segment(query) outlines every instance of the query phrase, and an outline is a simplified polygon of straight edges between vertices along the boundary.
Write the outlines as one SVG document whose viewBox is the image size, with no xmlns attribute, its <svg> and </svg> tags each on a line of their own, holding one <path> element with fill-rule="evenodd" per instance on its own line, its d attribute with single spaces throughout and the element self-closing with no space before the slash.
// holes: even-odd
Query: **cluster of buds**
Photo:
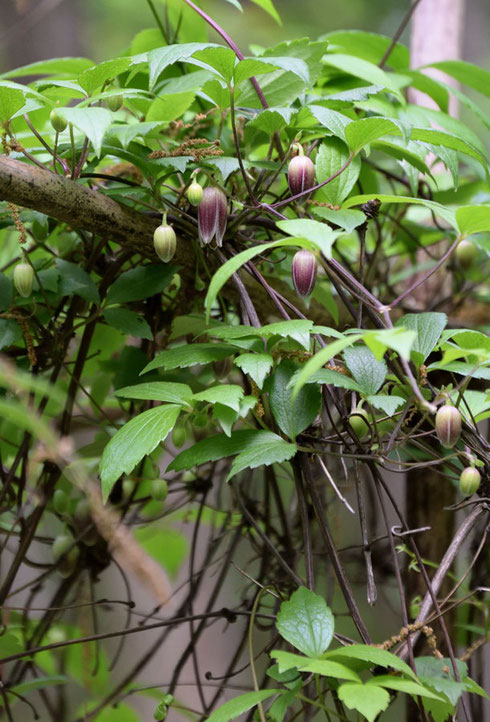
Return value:
<svg viewBox="0 0 490 722">
<path fill-rule="evenodd" d="M 218 247 L 221 247 L 227 224 L 227 200 L 225 194 L 217 187 L 212 186 L 204 188 L 202 198 L 198 206 L 198 225 L 199 239 L 202 245 L 209 244 L 214 238 Z"/>
<path fill-rule="evenodd" d="M 312 188 L 315 184 L 315 168 L 311 159 L 304 155 L 304 151 L 302 147 L 298 142 L 293 145 L 298 151 L 298 155 L 292 158 L 289 164 L 287 174 L 289 187 L 292 195 L 296 195 Z"/>
<path fill-rule="evenodd" d="M 449 448 L 454 447 L 458 440 L 461 433 L 462 423 L 460 412 L 453 406 L 446 404 L 437 411 L 435 422 L 435 427 L 437 436 L 440 442 L 444 447 Z"/>
<path fill-rule="evenodd" d="M 161 225 L 154 230 L 153 240 L 155 251 L 159 257 L 163 262 L 167 263 L 172 259 L 175 254 L 177 241 L 175 232 L 171 226 L 166 223 L 166 214 L 164 214 L 162 225 Z"/>
<path fill-rule="evenodd" d="M 316 281 L 317 271 L 317 265 L 315 255 L 309 251 L 304 249 L 297 252 L 293 258 L 292 267 L 292 278 L 294 287 L 298 295 L 303 298 L 307 297 L 313 290 Z"/>
</svg>

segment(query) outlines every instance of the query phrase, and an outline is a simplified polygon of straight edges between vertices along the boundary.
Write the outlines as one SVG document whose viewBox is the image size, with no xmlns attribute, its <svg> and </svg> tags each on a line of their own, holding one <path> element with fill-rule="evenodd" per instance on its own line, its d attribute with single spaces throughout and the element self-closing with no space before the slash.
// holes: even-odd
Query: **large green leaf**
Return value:
<svg viewBox="0 0 490 722">
<path fill-rule="evenodd" d="M 323 598 L 305 587 L 301 587 L 291 595 L 290 599 L 282 603 L 276 619 L 276 626 L 281 636 L 300 651 L 310 657 L 319 657 L 327 650 L 332 640 L 334 631 L 334 616 Z"/>
<path fill-rule="evenodd" d="M 199 441 L 191 447 L 183 451 L 175 457 L 169 466 L 167 470 L 178 471 L 191 468 L 210 461 L 214 461 L 231 456 L 234 456 L 251 444 L 264 432 L 257 430 L 241 430 L 233 432 L 230 436 L 223 434 L 217 434 L 203 439 Z"/>
<path fill-rule="evenodd" d="M 347 125 L 345 129 L 345 139 L 350 148 L 353 152 L 357 153 L 366 145 L 386 135 L 402 135 L 401 131 L 394 122 L 386 118 L 369 117 L 354 121 Z"/>
<path fill-rule="evenodd" d="M 265 389 L 269 394 L 269 401 L 273 417 L 280 429 L 292 440 L 312 423 L 320 411 L 321 401 L 321 391 L 316 385 L 307 385 L 300 390 L 293 402 L 292 397 L 292 390 L 288 385 L 298 366 L 292 360 L 284 359 L 276 368 L 266 385 Z"/>
<path fill-rule="evenodd" d="M 113 121 L 113 115 L 109 110 L 99 107 L 66 107 L 58 109 L 58 113 L 88 138 L 92 145 L 97 156 L 101 155 L 103 139 Z"/>
<path fill-rule="evenodd" d="M 142 374 L 157 368 L 163 368 L 169 370 L 177 368 L 184 368 L 198 364 L 205 364 L 215 361 L 219 361 L 235 353 L 237 349 L 232 346 L 223 344 L 203 343 L 201 344 L 197 343 L 190 345 L 185 344 L 162 352 L 159 354 L 143 369 Z"/>
<path fill-rule="evenodd" d="M 325 656 L 330 659 L 344 659 L 348 658 L 362 661 L 367 663 L 367 666 L 381 666 L 387 668 L 392 668 L 416 680 L 416 676 L 411 668 L 397 656 L 385 650 L 369 645 L 354 644 L 343 647 L 327 652 Z"/>
<path fill-rule="evenodd" d="M 361 338 L 361 334 L 352 334 L 354 335 L 344 337 L 329 344 L 324 348 L 309 359 L 303 367 L 297 377 L 294 386 L 292 398 L 294 399 L 304 385 L 308 383 L 313 374 L 321 368 L 336 355 L 343 351 L 346 347 L 351 345 Z"/>
<path fill-rule="evenodd" d="M 440 145 L 450 149 L 464 153 L 475 159 L 487 170 L 487 161 L 478 150 L 468 143 L 457 136 L 437 130 L 425 128 L 413 128 L 411 135 L 412 140 L 417 140 L 426 142 L 435 145 Z"/>
<path fill-rule="evenodd" d="M 363 394 L 367 396 L 376 394 L 384 382 L 387 374 L 387 368 L 386 364 L 383 360 L 378 361 L 370 349 L 364 346 L 355 346 L 344 350 L 344 357 L 347 367 L 358 384 L 361 389 Z"/>
<path fill-rule="evenodd" d="M 250 445 L 244 450 L 239 453 L 233 462 L 227 477 L 227 481 L 240 472 L 246 469 L 253 469 L 264 465 L 266 466 L 290 460 L 295 455 L 297 451 L 295 444 L 287 442 L 276 434 L 266 431 L 262 431 L 260 436 L 255 439 L 254 443 Z"/>
<path fill-rule="evenodd" d="M 271 651 L 271 657 L 277 661 L 279 672 L 284 672 L 293 668 L 301 671 L 308 672 L 338 679 L 345 679 L 355 681 L 361 681 L 356 672 L 345 665 L 329 660 L 306 657 L 286 651 L 278 650 Z"/>
<path fill-rule="evenodd" d="M 109 308 L 104 311 L 104 318 L 109 326 L 117 329 L 130 336 L 137 338 L 144 338 L 149 340 L 153 340 L 153 334 L 149 325 L 143 317 L 135 312 L 125 308 Z"/>
<path fill-rule="evenodd" d="M 340 700 L 350 709 L 354 709 L 361 713 L 369 722 L 373 722 L 379 713 L 387 709 L 390 701 L 390 696 L 388 692 L 380 687 L 372 686 L 360 683 L 348 682 L 341 685 L 337 691 Z"/>
<path fill-rule="evenodd" d="M 373 678 L 368 681 L 369 685 L 379 686 L 396 691 L 400 691 L 410 695 L 430 698 L 440 700 L 441 698 L 422 685 L 416 682 L 391 675 L 381 675 Z"/>
<path fill-rule="evenodd" d="M 90 95 L 108 81 L 113 79 L 128 68 L 131 62 L 130 57 L 120 57 L 100 63 L 100 64 L 84 71 L 78 77 L 78 81 L 81 87 Z"/>
<path fill-rule="evenodd" d="M 419 367 L 424 362 L 436 345 L 447 323 L 447 317 L 445 313 L 426 312 L 428 313 L 408 314 L 402 317 L 395 324 L 416 332 L 416 337 L 412 349 L 412 357 Z"/>
<path fill-rule="evenodd" d="M 127 387 L 123 387 L 115 391 L 115 395 L 119 397 L 133 399 L 161 401 L 176 404 L 190 404 L 193 396 L 192 389 L 186 384 L 171 382 L 160 382 L 149 382 Z"/>
<path fill-rule="evenodd" d="M 247 353 L 239 356 L 234 360 L 234 364 L 240 368 L 245 373 L 250 376 L 260 389 L 261 387 L 273 364 L 273 357 L 269 354 Z"/>
<path fill-rule="evenodd" d="M 349 151 L 345 143 L 336 137 L 325 138 L 320 148 L 315 162 L 317 182 L 322 183 L 337 172 L 349 159 Z M 361 166 L 361 159 L 357 155 L 342 173 L 323 187 L 317 192 L 324 200 L 333 205 L 340 205 L 350 192 L 358 178 Z"/>
<path fill-rule="evenodd" d="M 326 224 L 315 220 L 303 219 L 281 220 L 276 223 L 277 226 L 291 236 L 308 240 L 315 244 L 327 258 L 331 258 L 332 254 L 332 246 L 339 233 L 334 231 Z"/>
<path fill-rule="evenodd" d="M 208 388 L 200 392 L 193 395 L 193 401 L 205 401 L 212 404 L 219 403 L 228 407 L 238 412 L 240 408 L 240 403 L 244 393 L 243 389 L 241 386 L 230 384 L 222 384 Z"/>
<path fill-rule="evenodd" d="M 170 282 L 176 270 L 176 268 L 167 264 L 157 264 L 153 265 L 142 265 L 123 273 L 110 287 L 106 299 L 108 304 L 117 304 L 142 300 L 152 296 L 162 291 Z"/>
<path fill-rule="evenodd" d="M 462 235 L 467 236 L 476 233 L 486 232 L 490 231 L 490 205 L 474 205 L 472 206 L 463 206 L 456 211 L 456 218 L 457 224 Z"/>
<path fill-rule="evenodd" d="M 265 690 L 259 690 L 243 694 L 227 702 L 216 710 L 207 718 L 207 722 L 230 722 L 246 712 L 258 704 L 275 695 L 284 693 L 284 690 L 276 689 L 269 689 Z"/>
<path fill-rule="evenodd" d="M 171 64 L 189 59 L 192 55 L 198 51 L 213 47 L 220 47 L 218 44 L 193 42 L 193 43 L 173 44 L 151 50 L 148 54 L 144 54 L 137 56 L 133 56 L 132 63 L 137 64 L 145 61 L 147 56 L 149 71 L 149 89 L 152 91 L 161 73 Z"/>
<path fill-rule="evenodd" d="M 441 70 L 454 78 L 460 82 L 473 88 L 483 94 L 490 97 L 490 72 L 486 69 L 467 62 L 459 60 L 448 60 L 434 63 L 424 67 L 432 67 Z"/>
<path fill-rule="evenodd" d="M 117 432 L 104 449 L 100 464 L 100 474 L 102 485 L 102 496 L 106 502 L 114 484 L 123 473 L 129 474 L 140 461 L 154 450 L 159 443 L 165 439 L 175 424 L 180 413 L 181 406 L 167 404 L 147 410 L 132 419 Z"/>
</svg>

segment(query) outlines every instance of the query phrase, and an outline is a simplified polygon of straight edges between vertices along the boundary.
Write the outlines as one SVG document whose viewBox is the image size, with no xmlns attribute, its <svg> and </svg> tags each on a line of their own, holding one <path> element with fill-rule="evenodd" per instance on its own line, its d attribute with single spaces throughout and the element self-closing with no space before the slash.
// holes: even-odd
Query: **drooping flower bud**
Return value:
<svg viewBox="0 0 490 722">
<path fill-rule="evenodd" d="M 34 278 L 34 270 L 30 264 L 22 262 L 17 264 L 14 270 L 13 277 L 14 284 L 17 291 L 22 297 L 26 298 L 31 295 Z"/>
<path fill-rule="evenodd" d="M 293 258 L 292 267 L 292 278 L 295 289 L 299 296 L 306 297 L 311 293 L 315 285 L 317 273 L 317 265 L 315 256 L 312 252 L 303 249 L 297 252 Z"/>
<path fill-rule="evenodd" d="M 176 251 L 176 243 L 177 241 L 175 232 L 171 226 L 164 224 L 156 228 L 153 237 L 154 247 L 157 254 L 163 262 L 168 263 L 173 257 Z"/>
<path fill-rule="evenodd" d="M 203 189 L 201 185 L 197 181 L 193 181 L 188 188 L 186 194 L 190 204 L 193 206 L 198 206 L 201 202 L 203 198 Z"/>
<path fill-rule="evenodd" d="M 50 121 L 53 128 L 57 133 L 61 133 L 65 130 L 67 126 L 67 122 L 65 118 L 61 115 L 54 109 L 50 112 Z"/>
<path fill-rule="evenodd" d="M 367 422 L 368 418 L 369 418 L 367 413 L 364 409 L 360 408 L 356 408 L 353 412 L 349 417 L 349 423 L 351 427 L 357 436 L 360 440 L 364 439 L 369 433 L 369 426 Z"/>
<path fill-rule="evenodd" d="M 475 493 L 478 489 L 480 485 L 481 479 L 480 472 L 476 468 L 472 467 L 466 467 L 462 472 L 460 476 L 460 488 L 463 494 L 469 496 Z"/>
<path fill-rule="evenodd" d="M 123 97 L 122 93 L 117 95 L 113 95 L 107 98 L 107 105 L 108 109 L 114 112 L 118 111 L 122 106 L 123 102 Z"/>
<path fill-rule="evenodd" d="M 154 500 L 159 501 L 165 501 L 168 493 L 168 487 L 167 483 L 164 479 L 158 478 L 151 481 L 151 495 Z"/>
<path fill-rule="evenodd" d="M 305 156 L 302 148 L 298 143 L 299 154 L 291 159 L 288 168 L 288 183 L 292 195 L 296 195 L 312 188 L 315 183 L 315 168 L 313 162 L 309 157 Z"/>
<path fill-rule="evenodd" d="M 198 208 L 198 221 L 199 239 L 202 244 L 209 244 L 215 237 L 217 246 L 221 247 L 227 223 L 227 200 L 225 195 L 218 187 L 206 187 L 203 191 L 203 196 Z"/>
<path fill-rule="evenodd" d="M 455 253 L 459 266 L 464 269 L 468 269 L 472 267 L 475 261 L 478 252 L 476 246 L 470 241 L 466 240 L 462 240 L 458 245 L 456 249 Z"/>
<path fill-rule="evenodd" d="M 435 422 L 436 433 L 441 444 L 447 448 L 451 448 L 455 445 L 459 438 L 461 431 L 462 424 L 460 412 L 453 406 L 446 404 L 437 411 Z"/>
</svg>

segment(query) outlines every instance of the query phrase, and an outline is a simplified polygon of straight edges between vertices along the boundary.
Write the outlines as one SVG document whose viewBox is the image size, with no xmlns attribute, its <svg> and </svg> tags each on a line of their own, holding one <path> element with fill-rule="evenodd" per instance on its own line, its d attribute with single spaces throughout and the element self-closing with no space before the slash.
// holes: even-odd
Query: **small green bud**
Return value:
<svg viewBox="0 0 490 722">
<path fill-rule="evenodd" d="M 171 226 L 167 225 L 160 225 L 154 232 L 153 238 L 155 251 L 159 257 L 163 262 L 168 263 L 173 257 L 176 251 L 176 241 L 177 241 L 175 232 Z"/>
<path fill-rule="evenodd" d="M 349 417 L 349 423 L 354 432 L 360 440 L 365 439 L 369 432 L 369 426 L 367 422 L 369 418 L 367 412 L 361 408 L 357 408 Z"/>
<path fill-rule="evenodd" d="M 420 611 L 421 606 L 422 598 L 420 595 L 416 595 L 412 600 L 410 604 L 409 611 L 410 616 L 412 619 L 416 619 Z"/>
<path fill-rule="evenodd" d="M 475 261 L 478 254 L 478 250 L 474 243 L 470 241 L 466 240 L 462 240 L 458 245 L 455 251 L 455 255 L 457 260 L 460 267 L 466 270 L 473 266 Z"/>
<path fill-rule="evenodd" d="M 164 701 L 161 701 L 156 707 L 154 711 L 153 717 L 157 722 L 161 722 L 166 719 L 168 709 L 167 706 Z"/>
<path fill-rule="evenodd" d="M 446 448 L 450 448 L 454 447 L 458 440 L 461 432 L 462 422 L 460 412 L 453 406 L 446 404 L 437 411 L 435 422 L 436 433 L 441 444 Z"/>
<path fill-rule="evenodd" d="M 13 277 L 14 285 L 17 291 L 22 297 L 26 298 L 31 295 L 34 279 L 34 271 L 31 265 L 27 263 L 22 262 L 17 264 L 14 270 Z"/>
<path fill-rule="evenodd" d="M 74 572 L 79 556 L 79 548 L 74 544 L 74 540 L 71 536 L 65 535 L 58 535 L 55 539 L 52 546 L 52 554 L 54 562 L 58 563 L 57 570 L 62 577 L 67 578 Z"/>
<path fill-rule="evenodd" d="M 114 95 L 107 98 L 107 105 L 108 109 L 114 112 L 118 111 L 122 106 L 123 102 L 123 97 L 122 93 L 117 95 Z"/>
<path fill-rule="evenodd" d="M 131 479 L 125 479 L 122 483 L 122 495 L 124 500 L 127 501 L 131 496 L 132 495 L 136 485 L 134 481 Z"/>
<path fill-rule="evenodd" d="M 178 448 L 182 447 L 185 443 L 187 439 L 187 431 L 183 425 L 175 426 L 172 432 L 172 440 L 175 447 Z"/>
<path fill-rule="evenodd" d="M 65 130 L 67 126 L 67 122 L 65 118 L 61 115 L 54 109 L 50 112 L 50 121 L 53 128 L 57 133 L 61 133 Z"/>
<path fill-rule="evenodd" d="M 164 502 L 166 500 L 168 492 L 168 487 L 167 482 L 163 479 L 160 478 L 152 480 L 151 485 L 151 494 L 152 498 L 156 501 Z"/>
<path fill-rule="evenodd" d="M 65 513 L 68 507 L 68 498 L 65 492 L 60 489 L 56 489 L 53 495 L 53 507 L 56 512 L 61 515 Z"/>
<path fill-rule="evenodd" d="M 476 492 L 480 486 L 481 478 L 480 472 L 476 468 L 472 467 L 466 467 L 462 472 L 460 476 L 460 488 L 463 494 L 470 496 Z"/>
<path fill-rule="evenodd" d="M 193 181 L 188 188 L 186 194 L 190 204 L 193 206 L 198 206 L 201 201 L 203 197 L 203 189 L 201 185 L 197 182 Z"/>
</svg>

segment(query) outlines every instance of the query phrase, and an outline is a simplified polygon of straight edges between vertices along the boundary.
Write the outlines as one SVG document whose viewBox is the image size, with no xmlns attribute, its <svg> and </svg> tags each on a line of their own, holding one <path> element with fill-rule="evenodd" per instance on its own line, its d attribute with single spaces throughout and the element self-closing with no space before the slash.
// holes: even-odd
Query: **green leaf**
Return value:
<svg viewBox="0 0 490 722">
<path fill-rule="evenodd" d="M 109 136 L 114 137 L 119 141 L 124 149 L 128 148 L 129 144 L 137 137 L 144 137 L 162 126 L 162 122 L 158 121 L 154 121 L 150 122 L 139 122 L 121 125 L 113 125 L 110 129 Z"/>
<path fill-rule="evenodd" d="M 60 273 L 59 284 L 59 291 L 63 296 L 75 294 L 80 296 L 86 300 L 94 303 L 99 304 L 100 300 L 99 294 L 96 285 L 88 273 L 78 265 L 61 259 L 56 259 L 56 267 Z"/>
<path fill-rule="evenodd" d="M 78 81 L 81 87 L 86 91 L 88 95 L 91 95 L 106 82 L 113 79 L 128 68 L 131 62 L 130 57 L 120 57 L 100 63 L 100 64 L 84 71 L 78 77 Z"/>
<path fill-rule="evenodd" d="M 269 56 L 263 57 L 247 58 L 239 62 L 235 69 L 234 75 L 235 85 L 239 85 L 242 82 L 256 75 L 273 72 L 279 68 L 283 70 L 291 72 L 306 83 L 310 80 L 308 65 L 302 60 L 298 58 L 288 57 L 280 57 Z"/>
<path fill-rule="evenodd" d="M 271 432 L 263 431 L 253 444 L 246 449 L 240 452 L 231 465 L 230 471 L 227 477 L 227 481 L 244 469 L 253 469 L 264 465 L 266 466 L 290 460 L 296 454 L 297 450 L 296 445 L 285 441 L 282 438 Z"/>
<path fill-rule="evenodd" d="M 181 406 L 173 405 L 162 405 L 146 411 L 133 418 L 116 433 L 104 449 L 99 468 L 102 485 L 102 493 L 104 502 L 106 502 L 114 484 L 123 473 L 129 474 L 142 459 L 153 451 L 160 442 L 164 441 L 176 422 L 181 410 Z"/>
<path fill-rule="evenodd" d="M 8 657 L 15 654 L 22 652 L 23 647 L 18 637 L 11 632 L 5 631 L 0 637 L 0 661 L 4 658 Z"/>
<path fill-rule="evenodd" d="M 444 369 L 443 370 L 464 376 L 487 380 L 490 381 L 490 369 L 488 366 L 475 368 L 475 365 L 463 362 L 455 361 L 444 365 L 442 362 L 437 362 L 430 364 L 427 368 L 428 371 Z"/>
<path fill-rule="evenodd" d="M 39 61 L 10 70 L 0 76 L 1 78 L 23 77 L 37 75 L 53 75 L 72 78 L 76 77 L 85 70 L 93 66 L 93 61 L 86 58 L 76 57 L 62 57 Z"/>
<path fill-rule="evenodd" d="M 194 101 L 195 95 L 195 91 L 188 91 L 184 92 L 168 94 L 164 94 L 157 97 L 150 106 L 146 114 L 146 120 L 153 122 L 170 122 L 178 118 L 191 106 Z M 159 160 L 161 165 L 163 161 L 180 160 L 178 159 L 164 158 Z"/>
<path fill-rule="evenodd" d="M 387 368 L 386 364 L 383 360 L 378 361 L 370 350 L 364 346 L 357 346 L 350 348 L 346 348 L 343 355 L 347 367 L 359 385 L 364 395 L 372 395 L 376 394 L 383 384 L 387 374 Z"/>
<path fill-rule="evenodd" d="M 240 368 L 245 374 L 249 375 L 259 388 L 261 388 L 265 379 L 273 365 L 273 357 L 269 354 L 261 354 L 249 353 L 240 355 L 234 360 L 234 364 Z"/>
<path fill-rule="evenodd" d="M 97 156 L 100 157 L 102 149 L 102 142 L 106 133 L 113 122 L 113 115 L 109 110 L 99 107 L 86 107 L 82 108 L 76 107 L 67 107 L 58 109 L 58 113 L 88 138 L 92 145 Z"/>
<path fill-rule="evenodd" d="M 465 206 L 456 210 L 456 222 L 462 235 L 467 236 L 476 233 L 486 232 L 490 231 L 490 205 L 476 205 L 472 206 Z"/>
<path fill-rule="evenodd" d="M 133 532 L 137 541 L 147 553 L 157 561 L 169 574 L 172 578 L 176 577 L 188 555 L 188 542 L 184 534 L 170 527 L 151 524 L 137 527 Z"/>
<path fill-rule="evenodd" d="M 361 713 L 369 722 L 373 722 L 379 713 L 387 709 L 390 701 L 390 694 L 381 688 L 365 684 L 353 683 L 349 682 L 341 685 L 337 691 L 340 700 L 350 709 L 354 709 Z"/>
<path fill-rule="evenodd" d="M 387 668 L 392 668 L 404 674 L 417 681 L 417 677 L 410 667 L 397 656 L 380 648 L 367 645 L 355 644 L 343 647 L 327 652 L 325 656 L 329 658 L 335 659 L 339 658 L 344 659 L 346 658 L 360 660 L 369 663 L 369 666 L 381 666 Z"/>
<path fill-rule="evenodd" d="M 277 322 L 260 327 L 247 326 L 243 325 L 219 327 L 207 330 L 208 333 L 218 338 L 226 340 L 238 339 L 253 336 L 269 339 L 273 338 L 277 336 L 285 338 L 289 337 L 295 340 L 307 350 L 309 350 L 310 344 L 310 334 L 313 328 L 313 322 L 306 319 L 296 319 L 292 320 Z"/>
<path fill-rule="evenodd" d="M 343 54 L 328 54 L 324 56 L 323 61 L 326 65 L 333 67 L 345 73 L 362 79 L 372 84 L 378 85 L 387 89 L 393 93 L 398 97 L 402 97 L 397 85 L 393 79 L 376 65 L 366 60 Z"/>
<path fill-rule="evenodd" d="M 423 67 L 432 67 L 441 70 L 454 78 L 460 82 L 473 88 L 490 98 L 490 72 L 483 68 L 467 62 L 458 60 L 448 60 L 446 61 L 437 62 Z"/>
<path fill-rule="evenodd" d="M 219 403 L 214 403 L 212 413 L 212 418 L 218 421 L 224 433 L 229 437 L 231 436 L 232 428 L 239 416 L 238 412 L 229 407 Z"/>
<path fill-rule="evenodd" d="M 131 707 L 123 703 L 118 703 L 116 707 L 107 707 L 94 717 L 94 722 L 140 722 L 140 717 Z"/>
<path fill-rule="evenodd" d="M 482 166 L 487 171 L 487 162 L 480 152 L 467 142 L 454 135 L 437 130 L 424 128 L 412 128 L 411 139 L 422 141 L 436 145 L 440 145 L 453 150 L 462 152 L 477 160 Z"/>
<path fill-rule="evenodd" d="M 243 9 L 239 1 L 237 0 L 227 0 L 227 1 L 243 13 Z"/>
<path fill-rule="evenodd" d="M 185 368 L 193 365 L 210 363 L 214 361 L 219 361 L 235 353 L 237 348 L 231 346 L 222 344 L 206 343 L 189 345 L 185 344 L 162 352 L 155 357 L 150 363 L 145 366 L 141 373 L 142 374 L 157 368 L 164 368 L 168 370 L 179 368 Z"/>
<path fill-rule="evenodd" d="M 153 340 L 153 334 L 149 325 L 143 317 L 133 311 L 123 308 L 108 308 L 103 315 L 108 325 L 121 331 L 124 333 L 137 338 L 144 338 L 149 340 Z"/>
<path fill-rule="evenodd" d="M 316 371 L 320 369 L 329 361 L 347 347 L 353 344 L 362 337 L 360 333 L 354 335 L 345 337 L 337 340 L 329 344 L 315 355 L 311 357 L 301 370 L 297 377 L 293 391 L 292 398 L 294 399 L 302 387 L 306 384 Z"/>
<path fill-rule="evenodd" d="M 346 144 L 336 137 L 325 138 L 320 148 L 315 163 L 318 184 L 328 179 L 346 163 L 350 155 Z M 361 158 L 357 155 L 342 173 L 329 183 L 324 186 L 317 192 L 325 201 L 334 205 L 340 205 L 350 192 L 358 178 L 361 167 Z"/>
<path fill-rule="evenodd" d="M 377 360 L 381 360 L 387 348 L 394 349 L 403 359 L 410 360 L 410 354 L 413 343 L 416 337 L 416 332 L 411 330 L 406 330 L 403 328 L 389 328 L 391 329 L 370 330 L 365 332 L 363 338 L 366 345 L 370 348 Z"/>
<path fill-rule="evenodd" d="M 367 396 L 367 400 L 372 406 L 385 412 L 387 416 L 393 416 L 398 408 L 406 403 L 406 399 L 398 396 L 391 396 L 384 394 L 377 395 L 371 395 Z"/>
<path fill-rule="evenodd" d="M 227 406 L 238 412 L 240 408 L 240 402 L 244 394 L 243 388 L 237 385 L 221 384 L 220 385 L 208 388 L 200 392 L 193 395 L 193 401 L 205 401 L 212 404 L 217 403 Z"/>
<path fill-rule="evenodd" d="M 280 429 L 292 440 L 312 423 L 320 411 L 321 403 L 321 392 L 319 388 L 313 385 L 309 385 L 302 388 L 293 402 L 292 397 L 292 390 L 288 385 L 297 368 L 296 364 L 291 360 L 285 359 L 278 365 L 265 387 L 269 394 L 269 401 L 273 417 Z"/>
<path fill-rule="evenodd" d="M 312 211 L 313 213 L 343 228 L 347 233 L 351 233 L 356 228 L 366 221 L 366 216 L 361 211 L 351 210 L 334 210 L 327 207 L 317 206 L 319 207 L 313 206 Z"/>
<path fill-rule="evenodd" d="M 309 219 L 294 219 L 290 220 L 285 220 L 277 221 L 276 224 L 280 229 L 284 231 L 289 235 L 308 240 L 315 244 L 327 258 L 331 258 L 332 254 L 332 246 L 339 233 L 332 230 L 327 224 L 317 221 Z"/>
<path fill-rule="evenodd" d="M 265 432 L 257 430 L 241 430 L 232 432 L 231 437 L 224 434 L 218 434 L 203 439 L 184 451 L 177 455 L 168 467 L 168 470 L 179 471 L 201 465 L 210 461 L 215 461 L 226 457 L 233 456 L 254 443 Z"/>
<path fill-rule="evenodd" d="M 396 326 L 405 328 L 416 332 L 416 337 L 412 349 L 412 357 L 418 366 L 422 364 L 433 350 L 440 338 L 441 334 L 447 323 L 447 317 L 445 313 L 426 312 L 428 313 L 408 314 L 397 320 Z"/>
<path fill-rule="evenodd" d="M 149 400 L 165 402 L 176 404 L 188 405 L 191 403 L 193 395 L 192 389 L 186 384 L 171 382 L 148 382 L 132 386 L 120 388 L 114 392 L 116 396 L 124 398 L 143 400 Z"/>
<path fill-rule="evenodd" d="M 357 153 L 365 146 L 377 139 L 387 135 L 401 135 L 401 131 L 395 123 L 386 118 L 369 117 L 354 121 L 345 127 L 345 135 L 346 141 L 352 151 Z"/>
<path fill-rule="evenodd" d="M 282 23 L 279 15 L 273 4 L 272 0 L 252 0 L 252 2 L 262 8 L 266 12 L 280 25 L 282 25 Z"/>
<path fill-rule="evenodd" d="M 193 54 L 194 58 L 205 63 L 218 72 L 221 77 L 223 77 L 226 83 L 230 83 L 233 77 L 236 59 L 234 51 L 230 48 L 221 46 L 211 47 L 198 51 Z"/>
<path fill-rule="evenodd" d="M 7 276 L 3 273 L 0 273 L 0 312 L 6 311 L 9 307 L 13 300 L 13 286 L 12 279 Z"/>
<path fill-rule="evenodd" d="M 12 116 L 25 105 L 25 97 L 21 90 L 6 86 L 0 86 L 0 126 L 5 126 Z"/>
<path fill-rule="evenodd" d="M 316 105 L 311 105 L 307 107 L 318 122 L 332 132 L 332 133 L 343 141 L 345 141 L 345 128 L 352 122 L 352 118 L 332 109 Z"/>
<path fill-rule="evenodd" d="M 321 368 L 321 369 L 312 374 L 306 383 L 310 384 L 312 383 L 327 384 L 361 393 L 361 388 L 357 382 L 349 376 L 329 368 Z M 299 375 L 297 372 L 291 382 L 292 386 Z"/>
<path fill-rule="evenodd" d="M 345 665 L 327 660 L 307 657 L 281 650 L 275 650 L 270 653 L 272 658 L 277 660 L 279 671 L 283 672 L 294 668 L 302 672 L 307 672 L 340 679 L 346 679 L 354 681 L 361 681 L 357 673 Z"/>
<path fill-rule="evenodd" d="M 169 65 L 189 59 L 192 55 L 198 51 L 213 47 L 220 47 L 219 45 L 208 43 L 197 43 L 175 44 L 157 48 L 148 52 L 147 56 L 149 71 L 149 90 L 152 91 L 160 75 Z M 141 56 L 133 56 L 132 63 L 136 64 L 141 62 L 145 59 L 145 53 Z"/>
<path fill-rule="evenodd" d="M 417 198 L 385 194 L 365 194 L 363 195 L 353 196 L 347 199 L 343 204 L 344 209 L 363 204 L 370 200 L 377 199 L 384 203 L 400 203 L 422 205 L 433 211 L 447 222 L 452 228 L 457 229 L 455 214 L 453 210 L 433 201 Z"/>
<path fill-rule="evenodd" d="M 381 675 L 368 680 L 367 684 L 403 692 L 407 694 L 440 700 L 441 698 L 422 685 L 412 680 L 408 680 L 391 675 Z M 460 685 L 464 688 L 464 685 Z"/>
<path fill-rule="evenodd" d="M 265 690 L 259 690 L 243 694 L 227 702 L 216 710 L 207 718 L 207 722 L 230 722 L 246 712 L 261 702 L 277 694 L 283 694 L 285 690 L 275 689 L 269 689 Z"/>
<path fill-rule="evenodd" d="M 300 587 L 291 596 L 289 600 L 282 603 L 276 619 L 276 626 L 280 634 L 284 639 L 306 655 L 312 657 L 319 657 L 327 650 L 332 640 L 334 631 L 334 619 L 331 611 L 326 604 L 325 599 L 304 587 Z"/>
<path fill-rule="evenodd" d="M 58 675 L 42 676 L 31 679 L 12 686 L 12 691 L 19 695 L 24 695 L 33 690 L 40 689 L 50 686 L 56 686 L 66 684 L 71 681 L 66 675 Z M 6 689 L 8 693 L 10 688 Z"/>
<path fill-rule="evenodd" d="M 23 335 L 20 325 L 13 319 L 0 318 L 0 350 L 10 346 L 22 339 Z"/>
<path fill-rule="evenodd" d="M 160 293 L 170 282 L 176 270 L 176 268 L 167 264 L 156 264 L 152 265 L 139 266 L 123 273 L 110 287 L 107 296 L 107 303 L 110 305 L 142 300 Z"/>
<path fill-rule="evenodd" d="M 329 42 L 329 48 L 333 51 L 341 51 L 349 55 L 356 56 L 376 65 L 379 64 L 388 48 L 392 46 L 392 41 L 391 37 L 359 30 L 339 30 L 328 33 L 323 37 Z M 397 70 L 406 70 L 409 65 L 409 52 L 405 46 L 397 42 L 392 49 L 387 64 Z"/>
</svg>

